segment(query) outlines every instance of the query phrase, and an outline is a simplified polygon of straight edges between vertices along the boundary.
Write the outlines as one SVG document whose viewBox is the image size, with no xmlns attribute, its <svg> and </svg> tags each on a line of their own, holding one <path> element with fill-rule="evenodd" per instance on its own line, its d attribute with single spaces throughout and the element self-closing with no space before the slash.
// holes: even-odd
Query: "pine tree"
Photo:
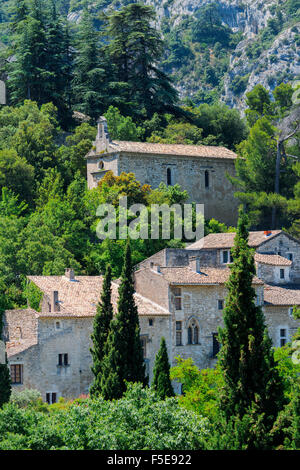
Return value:
<svg viewBox="0 0 300 470">
<path fill-rule="evenodd" d="M 132 3 L 115 12 L 108 16 L 107 35 L 111 40 L 108 46 L 109 55 L 116 68 L 116 80 L 119 86 L 127 84 L 127 90 L 125 89 L 126 102 L 131 102 L 133 114 L 137 117 L 144 117 L 151 118 L 155 112 L 179 112 L 175 105 L 178 99 L 177 93 L 170 80 L 157 66 L 163 52 L 163 42 L 158 31 L 153 25 L 155 18 L 155 12 L 153 8 L 139 3 Z M 122 113 L 128 113 L 128 109 L 123 109 L 119 103 L 118 107 Z"/>
<path fill-rule="evenodd" d="M 112 321 L 111 328 L 106 345 L 103 363 L 101 386 L 102 395 L 107 399 L 120 398 L 123 394 L 126 388 L 126 382 L 138 382 L 147 383 L 145 376 L 145 366 L 143 358 L 143 353 L 140 338 L 140 331 L 138 313 L 134 298 L 134 287 L 132 273 L 131 253 L 129 241 L 128 241 L 124 258 L 124 262 L 119 289 L 118 311 L 115 320 Z"/>
<path fill-rule="evenodd" d="M 220 356 L 220 365 L 224 375 L 225 384 L 221 394 L 220 407 L 228 421 L 233 415 L 242 419 L 254 406 L 256 415 L 264 414 L 263 425 L 268 432 L 272 427 L 275 420 L 284 403 L 283 398 L 283 384 L 275 365 L 271 342 L 267 332 L 261 307 L 255 305 L 256 295 L 252 283 L 255 272 L 255 268 L 253 251 L 248 247 L 248 232 L 247 228 L 248 218 L 241 210 L 234 245 L 232 251 L 233 259 L 230 276 L 226 286 L 228 290 L 224 312 L 224 329 L 220 331 L 220 338 L 222 346 Z"/>
<path fill-rule="evenodd" d="M 174 396 L 174 393 L 170 378 L 170 367 L 167 350 L 165 338 L 163 336 L 161 339 L 160 348 L 157 354 L 155 359 L 155 363 L 153 373 L 153 377 L 152 386 L 156 391 L 159 397 L 163 400 L 167 397 Z"/>
<path fill-rule="evenodd" d="M 103 282 L 101 299 L 97 307 L 97 312 L 94 321 L 93 332 L 92 336 L 93 348 L 91 351 L 93 362 L 92 371 L 94 375 L 94 381 L 90 389 L 90 396 L 98 396 L 101 392 L 101 380 L 102 360 L 103 362 L 105 344 L 107 340 L 113 315 L 113 308 L 111 302 L 111 268 L 108 264 Z"/>
</svg>

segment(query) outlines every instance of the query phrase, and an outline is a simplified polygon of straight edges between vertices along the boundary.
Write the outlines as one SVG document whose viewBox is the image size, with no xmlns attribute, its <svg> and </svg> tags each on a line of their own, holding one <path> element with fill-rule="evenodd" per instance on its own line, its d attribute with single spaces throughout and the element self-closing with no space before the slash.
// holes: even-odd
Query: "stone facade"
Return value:
<svg viewBox="0 0 300 470">
<path fill-rule="evenodd" d="M 133 172 L 138 180 L 143 184 L 148 184 L 156 189 L 162 181 L 168 185 L 178 184 L 189 193 L 189 201 L 204 205 L 204 216 L 209 219 L 213 217 L 222 222 L 232 225 L 236 224 L 238 203 L 234 195 L 234 188 L 226 176 L 227 172 L 230 176 L 235 176 L 235 166 L 236 154 L 222 147 L 159 144 L 111 141 L 108 135 L 106 121 L 102 117 L 98 124 L 98 133 L 92 149 L 86 157 L 87 163 L 87 175 L 88 187 L 91 189 L 96 187 L 98 183 L 109 170 L 116 175 Z"/>
<path fill-rule="evenodd" d="M 195 243 L 186 249 L 165 249 L 137 265 L 134 273 L 135 289 L 135 300 L 138 309 L 142 342 L 147 371 L 151 383 L 155 358 L 162 335 L 166 340 L 170 363 L 175 366 L 177 356 L 184 358 L 191 357 L 199 368 L 213 367 L 219 347 L 215 337 L 219 327 L 223 327 L 223 312 L 227 293 L 225 285 L 229 275 L 230 250 L 233 245 L 234 234 L 216 234 L 206 236 L 200 250 Z M 45 401 L 55 401 L 61 396 L 69 398 L 88 393 L 93 377 L 91 371 L 91 335 L 96 307 L 102 287 L 102 276 L 74 276 L 68 269 L 65 276 L 29 276 L 29 280 L 34 283 L 43 293 L 40 313 L 31 309 L 7 311 L 4 316 L 4 336 L 9 364 L 13 373 L 16 368 L 22 376 L 18 383 L 12 384 L 16 389 L 35 388 L 40 390 Z M 300 287 L 297 283 L 299 268 L 300 243 L 280 230 L 272 233 L 250 232 L 249 243 L 255 250 L 255 259 L 257 267 L 257 275 L 253 280 L 253 286 L 256 292 L 256 302 L 263 307 L 266 324 L 275 347 L 281 346 L 291 339 L 299 325 L 292 315 L 293 306 L 300 306 Z M 115 312 L 118 298 L 118 283 L 112 282 L 112 300 Z M 180 392 L 180 384 L 176 384 L 176 391 Z M 229 251 L 228 257 L 224 255 L 223 251 Z M 284 270 L 284 278 L 280 274 L 280 270 Z"/>
</svg>

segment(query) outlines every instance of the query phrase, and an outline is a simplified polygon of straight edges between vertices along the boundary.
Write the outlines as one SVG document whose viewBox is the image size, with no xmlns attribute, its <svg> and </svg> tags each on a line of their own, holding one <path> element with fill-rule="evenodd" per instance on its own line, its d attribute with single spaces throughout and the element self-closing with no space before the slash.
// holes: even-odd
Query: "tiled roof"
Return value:
<svg viewBox="0 0 300 470">
<path fill-rule="evenodd" d="M 236 160 L 237 156 L 234 152 L 224 147 L 197 145 L 170 144 L 156 143 L 150 143 L 122 141 L 112 141 L 101 154 L 116 153 L 122 152 L 143 154 L 160 155 L 170 155 L 209 158 Z M 99 155 L 96 150 L 91 150 L 87 156 Z"/>
<path fill-rule="evenodd" d="M 292 285 L 281 286 L 269 285 L 265 284 L 264 291 L 264 299 L 267 304 L 276 305 L 280 306 L 281 305 L 293 306 L 294 305 L 300 305 L 300 286 Z"/>
<path fill-rule="evenodd" d="M 69 316 L 76 317 L 95 316 L 97 304 L 98 303 L 102 288 L 103 276 L 76 276 L 74 281 L 70 281 L 64 276 L 28 276 L 28 278 L 38 286 L 48 297 L 54 290 L 58 291 L 58 295 L 60 311 L 51 313 L 46 312 L 37 314 L 41 317 L 46 316 L 56 317 Z M 135 293 L 135 300 L 138 310 L 139 315 L 170 315 L 167 310 L 142 296 Z M 118 283 L 112 282 L 112 302 L 115 312 L 117 307 L 118 293 Z"/>
<path fill-rule="evenodd" d="M 226 248 L 230 248 L 234 246 L 234 240 L 236 233 L 234 232 L 230 232 L 228 233 L 213 233 L 208 235 L 202 239 L 188 246 L 186 249 L 194 250 L 198 249 L 209 249 Z M 267 237 L 264 231 L 254 231 L 249 233 L 249 241 L 248 243 L 250 247 L 257 247 L 266 241 L 272 238 L 281 233 L 281 230 L 273 230 Z"/>
<path fill-rule="evenodd" d="M 37 335 L 35 339 L 31 338 L 17 341 L 6 342 L 6 347 L 7 357 L 10 357 L 20 353 L 24 351 L 37 344 L 39 344 L 38 343 Z"/>
<path fill-rule="evenodd" d="M 279 255 L 272 255 L 256 253 L 254 257 L 255 261 L 262 264 L 266 264 L 276 266 L 290 266 L 292 265 L 292 261 Z"/>
<path fill-rule="evenodd" d="M 224 284 L 228 280 L 230 273 L 230 268 L 223 268 L 201 267 L 201 273 L 198 273 L 189 267 L 161 267 L 160 270 L 166 281 L 174 285 L 201 285 L 220 284 Z M 254 276 L 253 284 L 263 284 L 263 281 Z"/>
</svg>

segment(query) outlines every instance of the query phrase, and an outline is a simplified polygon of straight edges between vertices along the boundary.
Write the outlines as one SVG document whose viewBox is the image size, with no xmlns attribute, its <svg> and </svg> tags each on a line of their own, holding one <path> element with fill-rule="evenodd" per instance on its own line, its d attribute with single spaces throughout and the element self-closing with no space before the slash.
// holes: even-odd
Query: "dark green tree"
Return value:
<svg viewBox="0 0 300 470">
<path fill-rule="evenodd" d="M 108 47 L 109 55 L 116 69 L 116 81 L 121 85 L 127 84 L 126 101 L 133 104 L 134 116 L 142 118 L 151 118 L 155 112 L 176 112 L 177 93 L 168 77 L 157 67 L 157 63 L 161 59 L 163 51 L 163 43 L 159 33 L 153 24 L 155 20 L 155 12 L 153 8 L 139 3 L 132 3 L 108 16 L 108 23 L 106 34 L 111 39 Z M 123 114 L 128 111 L 119 104 L 118 107 Z"/>
<path fill-rule="evenodd" d="M 99 304 L 98 302 L 96 317 L 95 315 L 92 337 L 93 347 L 91 350 L 93 361 L 92 371 L 94 375 L 94 380 L 90 390 L 90 394 L 93 398 L 101 393 L 101 380 L 102 360 L 103 362 L 105 344 L 109 333 L 110 326 L 113 316 L 113 308 L 111 302 L 111 268 L 108 264 L 103 282 L 101 297 Z"/>
<path fill-rule="evenodd" d="M 0 409 L 4 403 L 8 402 L 11 394 L 11 383 L 10 374 L 7 362 L 3 363 L 0 362 Z M 1 292 L 0 297 L 0 343 L 2 340 L 3 318 L 3 313 L 5 308 L 7 307 L 4 295 Z"/>
<path fill-rule="evenodd" d="M 224 313 L 224 329 L 220 330 L 220 339 L 222 346 L 219 359 L 221 368 L 223 372 L 225 384 L 220 394 L 220 408 L 228 422 L 234 416 L 241 420 L 251 410 L 255 409 L 256 415 L 261 417 L 261 424 L 268 433 L 271 429 L 278 415 L 284 404 L 282 380 L 279 375 L 274 358 L 271 341 L 268 336 L 261 307 L 255 304 L 256 294 L 252 284 L 255 273 L 254 254 L 248 246 L 248 217 L 241 210 L 234 245 L 232 251 L 233 259 L 230 276 L 226 286 L 228 291 Z M 248 441 L 248 445 L 251 449 L 252 443 Z"/>
<path fill-rule="evenodd" d="M 153 373 L 153 377 L 152 386 L 156 391 L 159 397 L 163 400 L 168 397 L 174 396 L 174 393 L 170 378 L 170 367 L 167 350 L 165 338 L 163 336 L 161 339 L 160 348 L 156 356 L 155 361 Z"/>
<path fill-rule="evenodd" d="M 128 240 L 124 258 L 124 262 L 119 289 L 118 310 L 115 320 L 112 321 L 111 328 L 106 345 L 103 363 L 101 386 L 102 395 L 107 399 L 120 398 L 123 394 L 126 388 L 126 382 L 141 382 L 146 385 L 145 370 L 142 347 L 140 339 L 140 331 L 138 313 L 134 298 L 134 287 L 132 275 L 131 248 Z"/>
</svg>

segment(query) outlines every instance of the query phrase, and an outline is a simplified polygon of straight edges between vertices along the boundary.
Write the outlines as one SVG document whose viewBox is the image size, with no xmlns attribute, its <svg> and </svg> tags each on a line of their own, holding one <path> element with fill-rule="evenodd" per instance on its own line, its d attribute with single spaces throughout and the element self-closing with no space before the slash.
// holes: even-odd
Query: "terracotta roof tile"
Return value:
<svg viewBox="0 0 300 470">
<path fill-rule="evenodd" d="M 101 294 L 103 278 L 102 276 L 76 276 L 74 281 L 70 281 L 64 276 L 27 276 L 33 282 L 48 296 L 55 290 L 58 291 L 58 295 L 60 311 L 51 313 L 46 312 L 38 313 L 40 317 L 46 316 L 57 317 L 69 316 L 76 317 L 94 316 L 96 312 L 96 308 Z M 167 315 L 171 314 L 167 310 L 138 294 L 135 294 L 135 299 L 139 315 Z M 118 290 L 118 282 L 112 282 L 112 302 L 115 312 L 117 308 Z"/>
<path fill-rule="evenodd" d="M 264 291 L 264 298 L 266 303 L 272 305 L 288 305 L 286 306 L 300 305 L 300 286 L 292 285 L 281 286 L 269 285 L 265 284 Z"/>
<path fill-rule="evenodd" d="M 174 285 L 197 285 L 224 284 L 228 280 L 230 273 L 230 268 L 223 268 L 201 267 L 201 274 L 194 271 L 189 267 L 161 267 L 160 270 L 166 281 Z M 253 283 L 256 284 L 263 284 L 263 281 L 254 276 Z"/>
<path fill-rule="evenodd" d="M 234 152 L 224 147 L 197 145 L 171 144 L 139 142 L 119 141 L 112 141 L 104 151 L 100 151 L 102 155 L 106 154 L 123 152 L 130 153 L 135 153 L 157 155 L 174 155 L 188 157 L 217 158 L 234 160 L 238 157 Z M 98 156 L 97 150 L 91 150 L 87 156 Z"/>
<path fill-rule="evenodd" d="M 290 266 L 292 265 L 292 261 L 279 255 L 272 255 L 256 253 L 254 257 L 255 261 L 262 264 L 266 264 L 276 266 Z"/>
<path fill-rule="evenodd" d="M 205 249 L 230 248 L 234 246 L 234 240 L 236 233 L 234 232 L 230 232 L 228 233 L 213 233 L 208 235 L 202 239 L 188 246 L 186 249 L 190 250 Z M 249 233 L 249 247 L 257 247 L 269 239 L 270 239 L 282 232 L 281 230 L 275 230 L 270 233 L 270 235 L 266 236 L 264 231 L 254 231 Z"/>
</svg>

